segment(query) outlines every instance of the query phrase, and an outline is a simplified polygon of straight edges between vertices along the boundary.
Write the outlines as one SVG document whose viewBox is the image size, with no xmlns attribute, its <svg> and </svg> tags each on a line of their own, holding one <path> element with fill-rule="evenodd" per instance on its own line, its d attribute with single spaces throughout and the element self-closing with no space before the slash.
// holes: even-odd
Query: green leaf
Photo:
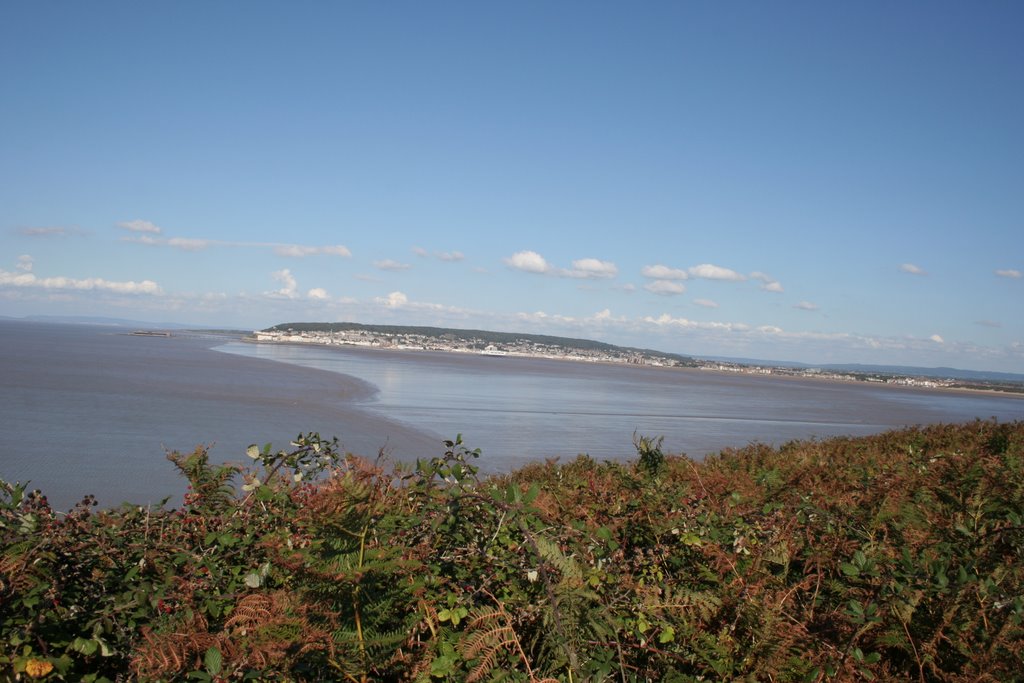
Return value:
<svg viewBox="0 0 1024 683">
<path fill-rule="evenodd" d="M 222 654 L 216 646 L 211 646 L 206 652 L 204 656 L 204 665 L 208 673 L 209 673 L 214 677 L 220 673 L 222 665 Z"/>
<path fill-rule="evenodd" d="M 671 643 L 674 640 L 675 636 L 674 628 L 670 625 L 666 625 L 662 630 L 657 641 L 661 644 Z"/>
<path fill-rule="evenodd" d="M 821 676 L 823 672 L 820 667 L 816 667 L 810 671 L 802 678 L 805 683 L 811 683 L 817 681 Z"/>
<path fill-rule="evenodd" d="M 454 668 L 455 658 L 451 656 L 447 656 L 436 657 L 431 663 L 431 668 L 430 672 L 432 677 L 445 678 L 451 674 Z"/>
<path fill-rule="evenodd" d="M 72 641 L 71 648 L 76 651 L 84 655 L 89 656 L 94 654 L 98 648 L 98 644 L 95 640 L 78 637 Z"/>
<path fill-rule="evenodd" d="M 530 504 L 536 499 L 540 492 L 540 487 L 535 481 L 530 487 L 522 499 L 525 504 Z"/>
</svg>

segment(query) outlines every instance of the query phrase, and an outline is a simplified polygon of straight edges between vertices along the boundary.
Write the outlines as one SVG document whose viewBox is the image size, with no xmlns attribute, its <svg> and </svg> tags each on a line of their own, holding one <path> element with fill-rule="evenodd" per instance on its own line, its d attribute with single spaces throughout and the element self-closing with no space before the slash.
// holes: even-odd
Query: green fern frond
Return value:
<svg viewBox="0 0 1024 683">
<path fill-rule="evenodd" d="M 556 543 L 542 536 L 537 535 L 534 539 L 538 552 L 543 560 L 547 562 L 557 569 L 562 577 L 562 582 L 571 581 L 577 584 L 583 581 L 583 572 L 574 558 L 563 553 Z"/>
<path fill-rule="evenodd" d="M 722 599 L 714 593 L 707 591 L 691 590 L 685 587 L 674 590 L 668 600 L 658 606 L 671 614 L 678 615 L 685 621 L 691 621 L 708 622 L 719 611 L 723 603 Z"/>
</svg>

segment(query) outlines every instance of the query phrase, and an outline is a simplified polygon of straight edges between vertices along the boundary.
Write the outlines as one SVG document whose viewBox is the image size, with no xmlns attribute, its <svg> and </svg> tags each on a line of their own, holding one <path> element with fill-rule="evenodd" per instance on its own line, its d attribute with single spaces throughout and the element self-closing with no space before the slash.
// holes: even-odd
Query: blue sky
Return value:
<svg viewBox="0 0 1024 683">
<path fill-rule="evenodd" d="M 1019 3 L 569 2 L 461 3 L 280 2 L 70 3 L 24 2 L 0 6 L 0 315 L 76 314 L 255 328 L 299 320 L 438 325 L 578 336 L 683 353 L 823 362 L 901 363 L 1024 372 L 1024 6 Z"/>
</svg>

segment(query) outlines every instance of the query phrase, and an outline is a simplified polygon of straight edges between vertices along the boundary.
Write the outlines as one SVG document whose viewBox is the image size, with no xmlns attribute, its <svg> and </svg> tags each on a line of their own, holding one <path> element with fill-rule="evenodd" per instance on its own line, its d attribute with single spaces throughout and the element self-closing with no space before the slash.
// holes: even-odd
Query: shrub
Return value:
<svg viewBox="0 0 1024 683">
<path fill-rule="evenodd" d="M 1024 423 L 979 422 L 894 431 L 870 437 L 789 443 L 777 449 L 756 443 L 700 462 L 661 453 L 661 440 L 635 436 L 638 459 L 633 465 L 588 459 L 533 464 L 509 475 L 481 478 L 461 437 L 445 442 L 443 454 L 408 467 L 341 454 L 335 441 L 301 434 L 286 451 L 250 447 L 251 466 L 210 464 L 206 448 L 168 457 L 190 483 L 183 507 L 97 509 L 91 496 L 64 515 L 53 511 L 42 494 L 0 482 L 0 677 L 42 680 L 332 680 L 507 681 L 658 680 L 1012 680 L 1024 664 Z"/>
</svg>

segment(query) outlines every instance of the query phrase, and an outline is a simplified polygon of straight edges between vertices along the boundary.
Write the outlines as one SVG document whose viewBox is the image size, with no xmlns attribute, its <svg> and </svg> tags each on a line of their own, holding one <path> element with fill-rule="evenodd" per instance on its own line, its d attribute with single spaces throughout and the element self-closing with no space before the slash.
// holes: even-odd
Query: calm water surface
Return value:
<svg viewBox="0 0 1024 683">
<path fill-rule="evenodd" d="M 169 338 L 131 336 L 124 329 L 0 321 L 0 480 L 33 482 L 61 509 L 70 506 L 85 493 L 95 493 L 103 504 L 155 502 L 168 495 L 177 500 L 184 486 L 165 456 L 167 450 L 190 450 L 198 444 L 210 444 L 213 461 L 243 461 L 247 444 L 271 442 L 280 448 L 302 431 L 339 436 L 345 450 L 372 455 L 382 448 L 402 461 L 441 453 L 441 441 L 461 432 L 470 447 L 481 447 L 484 472 L 507 470 L 529 461 L 587 453 L 599 459 L 633 457 L 632 434 L 664 435 L 666 450 L 697 456 L 755 441 L 778 443 L 797 438 L 869 434 L 897 426 L 996 417 L 1002 420 L 1024 420 L 1024 399 L 667 369 L 458 354 L 245 343 L 230 337 L 181 333 Z"/>
<path fill-rule="evenodd" d="M 1003 420 L 1024 419 L 1024 401 L 1018 398 L 787 378 L 755 377 L 688 369 L 657 368 L 480 355 L 234 342 L 217 348 L 221 351 L 344 374 L 371 383 L 380 390 L 364 402 L 367 409 L 421 430 L 449 437 L 461 431 L 469 445 L 483 448 L 483 469 L 501 470 L 549 456 L 571 456 L 583 452 L 599 458 L 619 458 L 632 456 L 632 432 L 664 436 L 666 450 L 697 456 L 756 441 L 775 443 L 800 438 L 869 434 L 900 426 L 996 417 Z"/>
<path fill-rule="evenodd" d="M 67 508 L 87 493 L 94 493 L 103 505 L 156 502 L 166 496 L 180 497 L 185 485 L 166 458 L 167 450 L 191 451 L 197 444 L 209 444 L 212 461 L 247 461 L 243 453 L 248 444 L 270 442 L 281 448 L 302 431 L 343 436 L 343 446 L 353 452 L 374 454 L 386 443 L 398 454 L 437 453 L 437 440 L 391 420 L 353 408 L 358 401 L 376 390 L 364 382 L 329 373 L 215 352 L 210 348 L 225 341 L 223 337 L 176 334 L 171 338 L 132 336 L 122 329 L 0 321 L 0 480 L 27 481 L 44 491 L 56 507 Z"/>
</svg>

